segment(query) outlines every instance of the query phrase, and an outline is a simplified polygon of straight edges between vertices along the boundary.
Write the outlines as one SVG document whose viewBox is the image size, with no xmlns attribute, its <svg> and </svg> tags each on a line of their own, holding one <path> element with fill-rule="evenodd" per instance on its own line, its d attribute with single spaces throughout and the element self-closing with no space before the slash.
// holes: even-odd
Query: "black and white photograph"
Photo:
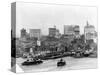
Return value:
<svg viewBox="0 0 100 75">
<path fill-rule="evenodd" d="M 98 66 L 98 30 L 97 15 L 98 17 L 97 10 L 98 10 L 97 7 L 93 6 L 70 5 L 62 4 L 43 3 L 25 2 L 13 2 L 15 3 L 11 3 L 11 50 L 11 64 L 12 70 L 15 70 L 15 72 L 37 72 L 56 71 L 64 71 L 73 70 L 92 69 L 96 69 Z"/>
</svg>

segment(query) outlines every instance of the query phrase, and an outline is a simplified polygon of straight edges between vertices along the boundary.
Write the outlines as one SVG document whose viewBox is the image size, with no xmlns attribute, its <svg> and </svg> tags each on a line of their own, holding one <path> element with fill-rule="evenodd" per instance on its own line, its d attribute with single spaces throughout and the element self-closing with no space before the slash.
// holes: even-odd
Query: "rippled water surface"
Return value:
<svg viewBox="0 0 100 75">
<path fill-rule="evenodd" d="M 83 69 L 92 69 L 97 68 L 97 58 L 77 58 L 67 57 L 62 58 L 66 61 L 66 66 L 58 67 L 57 66 L 57 61 L 61 58 L 50 60 L 44 60 L 42 64 L 36 65 L 26 66 L 22 66 L 21 63 L 25 61 L 25 59 L 19 58 L 17 58 L 17 64 L 22 68 L 24 72 L 33 72 L 48 71 L 63 71 L 68 70 Z"/>
</svg>

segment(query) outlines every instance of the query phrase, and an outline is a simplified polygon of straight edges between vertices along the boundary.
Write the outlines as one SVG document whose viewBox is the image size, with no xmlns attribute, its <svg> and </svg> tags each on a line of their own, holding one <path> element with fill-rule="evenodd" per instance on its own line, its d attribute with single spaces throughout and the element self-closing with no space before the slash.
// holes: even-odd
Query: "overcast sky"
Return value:
<svg viewBox="0 0 100 75">
<path fill-rule="evenodd" d="M 59 32 L 63 34 L 64 30 L 64 25 L 79 25 L 80 27 L 80 29 L 81 35 L 84 31 L 84 26 L 85 26 L 87 21 L 88 21 L 90 25 L 94 25 L 95 27 L 96 32 L 97 30 L 97 8 L 95 7 L 78 6 L 60 5 L 48 4 L 32 3 L 28 3 L 18 2 L 16 8 L 16 34 L 18 38 L 20 35 L 20 31 L 23 27 L 24 28 L 29 32 L 29 29 L 41 29 L 43 35 L 47 35 L 48 33 L 48 28 L 50 27 L 54 27 L 54 25 L 61 31 Z"/>
</svg>

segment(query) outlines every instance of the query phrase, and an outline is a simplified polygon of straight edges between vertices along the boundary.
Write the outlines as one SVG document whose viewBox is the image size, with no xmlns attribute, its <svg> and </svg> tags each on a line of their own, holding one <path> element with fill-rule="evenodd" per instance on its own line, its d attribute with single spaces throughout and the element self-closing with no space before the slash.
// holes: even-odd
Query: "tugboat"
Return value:
<svg viewBox="0 0 100 75">
<path fill-rule="evenodd" d="M 26 61 L 22 63 L 23 66 L 36 65 L 43 63 L 43 61 L 39 59 L 27 59 Z"/>
<path fill-rule="evenodd" d="M 87 50 L 84 52 L 84 56 L 87 57 L 91 55 L 93 50 L 91 49 L 92 50 Z"/>
<path fill-rule="evenodd" d="M 63 59 L 59 59 L 61 60 L 57 62 L 57 66 L 60 67 L 58 66 L 62 66 L 66 65 L 66 63 Z"/>
</svg>

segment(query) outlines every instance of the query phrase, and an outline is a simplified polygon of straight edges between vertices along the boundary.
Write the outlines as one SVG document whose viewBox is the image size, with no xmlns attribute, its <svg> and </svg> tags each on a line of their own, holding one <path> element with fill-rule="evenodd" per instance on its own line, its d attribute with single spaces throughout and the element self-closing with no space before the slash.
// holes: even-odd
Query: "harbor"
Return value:
<svg viewBox="0 0 100 75">
<path fill-rule="evenodd" d="M 16 61 L 17 63 L 21 69 L 25 72 L 35 72 L 50 71 L 63 71 L 72 70 L 87 69 L 93 69 L 97 68 L 97 58 L 79 58 L 67 57 L 62 58 L 66 61 L 66 65 L 61 67 L 57 67 L 57 63 L 60 58 L 56 59 L 46 60 L 44 60 L 42 64 L 36 65 L 27 66 L 23 66 L 20 64 L 26 60 L 27 59 L 17 58 Z"/>
</svg>

